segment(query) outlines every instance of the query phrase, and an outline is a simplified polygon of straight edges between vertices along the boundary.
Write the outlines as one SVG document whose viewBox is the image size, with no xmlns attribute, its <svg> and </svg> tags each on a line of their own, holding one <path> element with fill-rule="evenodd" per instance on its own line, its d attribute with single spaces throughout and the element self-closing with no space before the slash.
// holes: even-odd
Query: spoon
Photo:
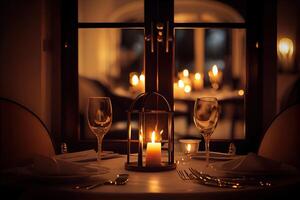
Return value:
<svg viewBox="0 0 300 200">
<path fill-rule="evenodd" d="M 116 179 L 114 181 L 110 180 L 104 181 L 106 182 L 101 182 L 84 187 L 88 190 L 89 190 L 102 185 L 123 185 L 127 183 L 128 182 L 128 178 L 129 174 L 118 174 Z"/>
</svg>

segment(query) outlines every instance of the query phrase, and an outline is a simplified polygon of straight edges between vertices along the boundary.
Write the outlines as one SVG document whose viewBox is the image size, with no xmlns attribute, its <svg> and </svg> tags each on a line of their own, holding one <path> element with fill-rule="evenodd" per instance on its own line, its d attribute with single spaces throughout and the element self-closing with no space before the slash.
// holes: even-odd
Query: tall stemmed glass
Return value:
<svg viewBox="0 0 300 200">
<path fill-rule="evenodd" d="M 206 159 L 206 163 L 208 167 L 209 161 L 209 148 L 210 138 L 215 129 L 216 128 L 219 116 L 219 108 L 217 99 L 213 97 L 204 97 L 202 98 L 197 98 L 194 105 L 194 122 L 196 126 L 200 131 L 200 132 L 204 138 L 205 142 Z"/>
<path fill-rule="evenodd" d="M 88 123 L 90 128 L 97 138 L 98 146 L 97 159 L 99 163 L 101 160 L 102 141 L 104 136 L 109 130 L 111 126 L 112 122 L 112 108 L 111 101 L 109 97 L 89 97 L 88 102 L 88 113 L 87 111 L 88 119 Z"/>
</svg>

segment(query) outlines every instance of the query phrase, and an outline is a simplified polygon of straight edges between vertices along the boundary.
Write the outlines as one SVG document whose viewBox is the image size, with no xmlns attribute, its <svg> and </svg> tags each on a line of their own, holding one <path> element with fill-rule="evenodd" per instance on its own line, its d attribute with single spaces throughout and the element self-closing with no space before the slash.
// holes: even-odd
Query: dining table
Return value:
<svg viewBox="0 0 300 200">
<path fill-rule="evenodd" d="M 17 195 L 18 199 L 69 199 L 73 200 L 78 199 L 93 199 L 110 200 L 155 199 L 162 199 L 175 200 L 180 199 L 184 200 L 195 199 L 207 200 L 216 199 L 269 199 L 281 196 L 284 197 L 294 192 L 296 193 L 299 188 L 300 179 L 299 176 L 290 176 L 273 180 L 271 186 L 252 186 L 240 188 L 229 188 L 215 187 L 202 184 L 194 180 L 184 180 L 179 176 L 178 171 L 183 170 L 187 170 L 191 168 L 201 171 L 205 170 L 207 167 L 205 159 L 192 159 L 194 158 L 185 159 L 185 154 L 176 151 L 175 158 L 177 165 L 176 169 L 168 171 L 158 172 L 147 172 L 127 171 L 124 166 L 126 159 L 126 155 L 122 155 L 114 158 L 101 161 L 100 166 L 109 169 L 107 173 L 101 174 L 81 180 L 47 181 L 35 179 L 28 179 L 15 181 L 11 180 L 6 180 L 6 184 L 1 181 L 2 192 L 5 185 L 7 195 Z M 76 186 L 85 184 L 92 181 L 104 180 L 109 179 L 113 180 L 117 174 L 129 174 L 129 178 L 127 183 L 123 185 L 102 185 L 91 190 L 81 189 L 76 189 Z M 211 160 L 212 163 L 222 162 L 218 160 Z"/>
</svg>

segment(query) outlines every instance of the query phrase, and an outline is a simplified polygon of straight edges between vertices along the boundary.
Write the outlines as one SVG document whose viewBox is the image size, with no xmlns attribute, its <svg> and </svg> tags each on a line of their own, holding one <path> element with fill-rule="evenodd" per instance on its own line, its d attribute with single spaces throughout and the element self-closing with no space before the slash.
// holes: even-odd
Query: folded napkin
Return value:
<svg viewBox="0 0 300 200">
<path fill-rule="evenodd" d="M 59 175 L 63 176 L 78 175 L 88 175 L 99 174 L 107 172 L 107 168 L 102 167 L 90 166 L 82 163 L 78 163 L 52 157 L 48 157 L 37 155 L 39 156 L 35 156 L 33 164 L 33 172 L 36 173 L 43 175 Z"/>
<path fill-rule="evenodd" d="M 92 149 L 93 150 L 88 150 L 77 152 L 61 154 L 55 156 L 56 159 L 61 159 L 76 162 L 97 161 L 97 153 L 96 151 Z M 101 154 L 102 159 L 106 159 L 119 157 L 122 155 L 113 152 L 111 151 L 102 151 Z"/>
<path fill-rule="evenodd" d="M 53 158 L 59 159 L 71 161 L 75 162 L 88 161 L 96 160 L 97 158 L 97 154 L 95 150 L 87 150 L 83 151 L 70 153 L 66 153 L 53 156 L 55 157 Z"/>
<path fill-rule="evenodd" d="M 213 163 L 211 166 L 214 169 L 225 172 L 233 174 L 252 175 L 276 174 L 279 174 L 287 172 L 291 172 L 296 169 L 292 167 L 280 162 L 276 161 L 257 155 L 253 153 L 249 153 L 248 155 L 238 157 L 238 158 L 229 161 Z"/>
</svg>

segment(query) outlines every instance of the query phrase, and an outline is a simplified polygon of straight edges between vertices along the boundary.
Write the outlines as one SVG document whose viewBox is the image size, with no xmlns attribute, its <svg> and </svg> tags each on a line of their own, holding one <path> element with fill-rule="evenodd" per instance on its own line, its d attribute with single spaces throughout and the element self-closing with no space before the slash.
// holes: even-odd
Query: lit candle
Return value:
<svg viewBox="0 0 300 200">
<path fill-rule="evenodd" d="M 218 69 L 217 65 L 213 65 L 212 69 L 213 70 L 209 71 L 208 75 L 209 74 L 210 81 L 212 85 L 212 86 L 214 89 L 218 89 L 221 83 L 222 77 L 222 72 L 218 70 Z"/>
<path fill-rule="evenodd" d="M 173 85 L 174 97 L 178 97 L 179 93 L 179 89 L 180 90 L 176 81 L 174 84 L 173 82 Z"/>
<path fill-rule="evenodd" d="M 184 152 L 185 153 L 190 154 L 190 153 L 192 154 L 197 152 L 199 148 L 199 144 L 201 140 L 193 139 L 180 139 L 179 142 L 182 143 L 182 149 Z"/>
<path fill-rule="evenodd" d="M 139 89 L 142 91 L 144 91 L 145 85 L 145 75 L 143 74 L 142 73 L 139 77 Z"/>
<path fill-rule="evenodd" d="M 195 89 L 196 90 L 200 90 L 202 89 L 204 84 L 204 80 L 202 74 L 198 73 L 195 73 L 193 81 L 193 86 Z"/>
<path fill-rule="evenodd" d="M 187 144 L 186 147 L 187 153 L 190 153 L 191 151 L 191 144 Z"/>
<path fill-rule="evenodd" d="M 183 76 L 185 77 L 189 77 L 189 71 L 186 69 L 184 69 L 183 72 Z"/>
<path fill-rule="evenodd" d="M 136 86 L 139 84 L 139 79 L 138 75 L 134 72 L 130 74 L 130 84 L 135 87 Z"/>
<path fill-rule="evenodd" d="M 178 83 L 178 87 L 180 88 L 184 88 L 184 82 L 181 80 L 179 80 Z"/>
<path fill-rule="evenodd" d="M 179 79 L 177 84 L 175 84 L 175 91 L 174 89 L 175 96 L 179 97 L 184 96 L 184 88 L 185 84 L 184 84 L 183 80 Z"/>
<path fill-rule="evenodd" d="M 144 83 L 145 82 L 145 78 L 144 74 L 141 74 L 139 77 L 140 81 Z"/>
<path fill-rule="evenodd" d="M 185 85 L 184 88 L 184 92 L 188 94 L 191 92 L 191 86 L 189 85 Z"/>
<path fill-rule="evenodd" d="M 161 166 L 161 143 L 157 142 L 156 144 L 155 139 L 155 131 L 153 131 L 151 136 L 151 140 L 153 141 L 147 143 L 146 158 L 146 166 L 149 167 L 156 167 Z"/>
</svg>

